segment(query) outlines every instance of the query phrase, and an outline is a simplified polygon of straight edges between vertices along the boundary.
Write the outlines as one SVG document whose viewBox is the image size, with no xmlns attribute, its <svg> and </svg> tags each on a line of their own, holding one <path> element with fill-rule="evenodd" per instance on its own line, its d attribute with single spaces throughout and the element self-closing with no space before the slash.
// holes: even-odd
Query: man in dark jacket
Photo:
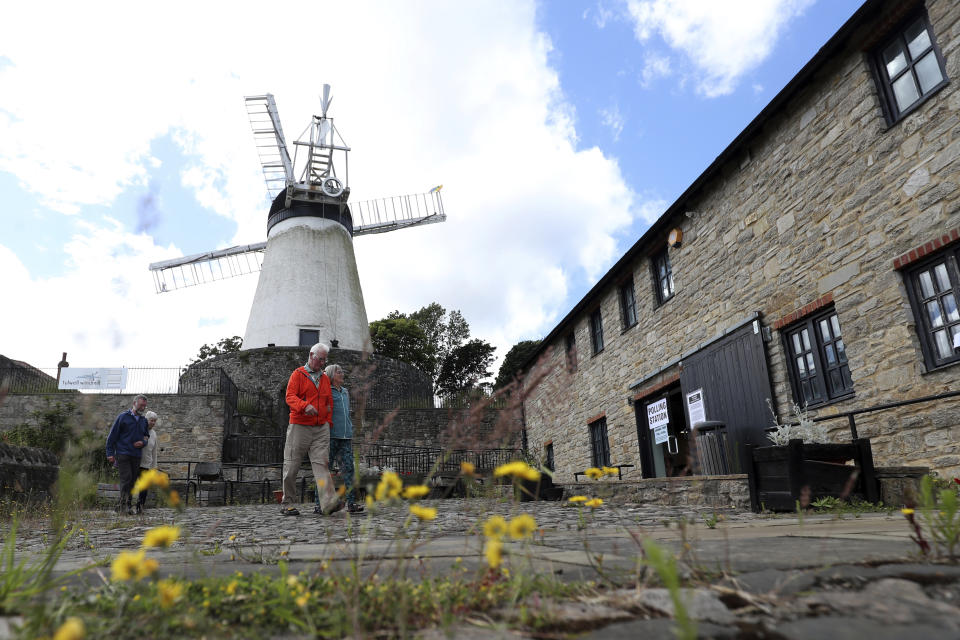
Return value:
<svg viewBox="0 0 960 640">
<path fill-rule="evenodd" d="M 147 398 L 143 395 L 138 395 L 134 400 L 132 408 L 120 414 L 115 420 L 107 437 L 106 446 L 107 459 L 118 467 L 121 480 L 120 497 L 116 510 L 122 514 L 132 515 L 134 512 L 131 507 L 131 491 L 138 475 L 142 452 L 149 436 L 149 429 L 147 421 L 143 414 L 147 405 Z"/>
</svg>

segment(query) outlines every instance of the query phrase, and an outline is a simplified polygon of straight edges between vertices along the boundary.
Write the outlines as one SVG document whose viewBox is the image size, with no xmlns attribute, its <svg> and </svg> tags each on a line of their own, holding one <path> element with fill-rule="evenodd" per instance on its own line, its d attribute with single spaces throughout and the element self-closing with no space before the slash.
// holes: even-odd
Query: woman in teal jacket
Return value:
<svg viewBox="0 0 960 640">
<path fill-rule="evenodd" d="M 331 383 L 331 390 L 333 398 L 331 437 L 330 444 L 329 462 L 332 467 L 335 460 L 339 463 L 340 474 L 343 479 L 346 492 L 345 496 L 348 513 L 358 513 L 364 510 L 363 504 L 357 502 L 354 487 L 354 458 L 352 448 L 353 428 L 350 416 L 350 407 L 348 390 L 343 386 L 344 373 L 340 365 L 333 364 L 326 367 L 325 372 Z"/>
</svg>

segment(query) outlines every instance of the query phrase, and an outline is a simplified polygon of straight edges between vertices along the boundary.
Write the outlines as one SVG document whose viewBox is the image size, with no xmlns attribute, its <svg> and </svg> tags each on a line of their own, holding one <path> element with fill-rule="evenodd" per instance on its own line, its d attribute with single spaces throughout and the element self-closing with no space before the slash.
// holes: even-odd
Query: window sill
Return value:
<svg viewBox="0 0 960 640">
<path fill-rule="evenodd" d="M 801 404 L 802 410 L 815 410 L 830 406 L 835 404 L 853 399 L 856 397 L 855 392 L 850 392 L 850 393 L 818 403 L 806 405 L 804 408 Z"/>
<path fill-rule="evenodd" d="M 670 297 L 658 302 L 658 304 L 654 307 L 654 311 L 658 310 L 664 306 L 674 298 L 676 294 L 674 294 L 670 296 Z"/>
<path fill-rule="evenodd" d="M 638 325 L 638 322 L 634 322 L 634 323 L 626 327 L 621 330 L 620 335 L 622 335 L 626 333 Z"/>
<path fill-rule="evenodd" d="M 604 349 L 600 349 L 600 350 L 595 352 L 591 355 L 591 359 L 596 357 L 600 355 L 604 352 Z"/>
<path fill-rule="evenodd" d="M 925 375 L 937 373 L 949 369 L 958 365 L 960 365 L 960 359 L 932 367 L 929 367 L 925 362 L 925 371 L 922 372 L 921 375 Z"/>
</svg>

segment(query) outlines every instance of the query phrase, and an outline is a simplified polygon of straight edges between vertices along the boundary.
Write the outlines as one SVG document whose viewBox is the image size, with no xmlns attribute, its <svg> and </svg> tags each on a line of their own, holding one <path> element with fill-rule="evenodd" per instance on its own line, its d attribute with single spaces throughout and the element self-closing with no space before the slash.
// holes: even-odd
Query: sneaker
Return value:
<svg viewBox="0 0 960 640">
<path fill-rule="evenodd" d="M 143 513 L 143 508 L 141 505 L 137 505 L 135 511 L 136 514 L 138 515 L 142 515 Z"/>
<path fill-rule="evenodd" d="M 339 500 L 335 506 L 325 513 L 325 515 L 331 515 L 343 509 L 347 505 L 343 500 Z"/>
<path fill-rule="evenodd" d="M 315 505 L 313 512 L 315 514 L 319 515 L 323 515 L 323 511 L 320 505 Z"/>
<path fill-rule="evenodd" d="M 287 507 L 281 508 L 281 515 L 286 516 L 298 516 L 301 514 L 297 508 L 291 506 Z"/>
<path fill-rule="evenodd" d="M 347 505 L 347 509 L 348 513 L 360 513 L 364 511 L 364 505 L 354 502 Z"/>
</svg>

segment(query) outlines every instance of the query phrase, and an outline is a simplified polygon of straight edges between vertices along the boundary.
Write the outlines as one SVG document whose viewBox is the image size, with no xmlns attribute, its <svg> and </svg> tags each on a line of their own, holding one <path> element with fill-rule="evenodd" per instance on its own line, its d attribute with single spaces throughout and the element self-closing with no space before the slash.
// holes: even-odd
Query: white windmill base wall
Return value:
<svg viewBox="0 0 960 640">
<path fill-rule="evenodd" d="M 342 224 L 321 218 L 298 217 L 281 221 L 270 230 L 258 284 L 244 336 L 243 349 L 251 349 L 269 346 L 298 346 L 300 329 L 318 329 L 320 341 L 328 344 L 336 338 L 340 348 L 370 352 L 369 327 L 351 237 Z"/>
</svg>

